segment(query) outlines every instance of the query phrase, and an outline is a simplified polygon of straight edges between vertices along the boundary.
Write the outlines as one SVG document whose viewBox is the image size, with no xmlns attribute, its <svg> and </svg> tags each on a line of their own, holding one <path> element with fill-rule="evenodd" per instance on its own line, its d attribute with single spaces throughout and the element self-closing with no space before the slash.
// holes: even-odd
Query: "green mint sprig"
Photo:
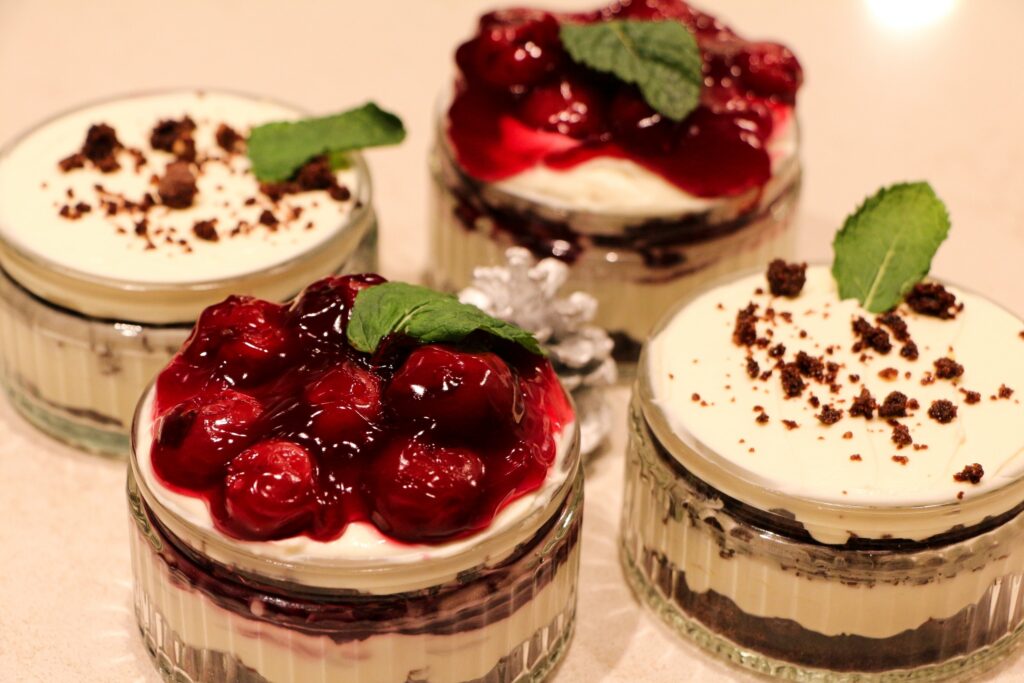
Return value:
<svg viewBox="0 0 1024 683">
<path fill-rule="evenodd" d="M 846 221 L 835 237 L 833 245 L 835 255 L 832 271 L 842 299 L 855 298 L 867 311 L 881 313 L 894 308 L 913 287 L 927 275 L 936 251 L 948 235 L 950 221 L 946 207 L 927 182 L 897 184 L 882 189 L 867 199 Z"/>
<path fill-rule="evenodd" d="M 681 121 L 698 106 L 703 79 L 701 54 L 695 37 L 682 23 L 671 21 L 612 20 L 590 24 L 563 24 L 560 29 L 561 41 L 572 59 L 578 63 L 602 72 L 611 73 L 623 81 L 637 85 L 646 102 L 654 109 L 670 119 Z"/>
<path fill-rule="evenodd" d="M 399 282 L 388 282 L 362 290 L 356 297 L 347 329 L 348 340 L 355 349 L 368 353 L 374 353 L 382 340 L 390 334 L 403 334 L 425 343 L 458 343 L 474 332 L 484 332 L 501 339 L 518 344 L 533 354 L 545 355 L 533 334 L 516 326 L 489 316 L 475 306 L 459 302 L 455 297 L 426 288 Z"/>
<path fill-rule="evenodd" d="M 262 182 L 277 182 L 287 180 L 310 159 L 325 154 L 333 160 L 343 159 L 346 152 L 369 147 L 397 144 L 404 140 L 406 131 L 400 118 L 371 102 L 354 109 L 330 116 L 283 122 L 273 122 L 255 127 L 250 133 L 247 143 L 247 151 L 254 175 Z"/>
</svg>

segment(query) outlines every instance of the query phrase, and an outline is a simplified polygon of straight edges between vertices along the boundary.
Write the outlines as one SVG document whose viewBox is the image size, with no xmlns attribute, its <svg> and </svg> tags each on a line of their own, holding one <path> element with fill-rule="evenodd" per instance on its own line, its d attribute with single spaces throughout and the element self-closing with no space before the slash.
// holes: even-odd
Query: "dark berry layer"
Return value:
<svg viewBox="0 0 1024 683">
<path fill-rule="evenodd" d="M 771 177 L 771 161 L 765 146 L 776 125 L 790 116 L 803 73 L 794 55 L 782 44 L 746 41 L 720 22 L 678 0 L 626 0 L 592 12 L 565 15 L 523 8 L 491 12 L 481 18 L 476 36 L 459 47 L 455 56 L 460 72 L 456 95 L 449 112 L 448 134 L 460 164 L 474 177 L 487 181 L 504 179 L 541 163 L 557 169 L 568 168 L 598 156 L 624 157 L 658 174 L 686 192 L 702 197 L 733 196 L 763 185 Z M 612 19 L 679 20 L 694 32 L 703 56 L 704 84 L 700 105 L 682 122 L 674 122 L 649 107 L 635 87 L 572 62 L 559 41 L 559 27 L 562 22 L 593 23 Z"/>
<path fill-rule="evenodd" d="M 487 526 L 505 504 L 541 486 L 556 455 L 558 434 L 572 418 L 568 402 L 548 361 L 485 336 L 461 346 L 421 345 L 404 338 L 388 338 L 375 355 L 361 353 L 348 346 L 345 330 L 357 292 L 384 281 L 376 274 L 327 278 L 311 285 L 288 306 L 234 296 L 204 311 L 187 343 L 157 379 L 152 463 L 160 481 L 174 490 L 206 499 L 217 528 L 234 537 L 256 540 L 303 535 L 322 541 L 338 537 L 350 522 L 368 521 L 396 540 L 431 543 L 466 535 Z"/>
</svg>

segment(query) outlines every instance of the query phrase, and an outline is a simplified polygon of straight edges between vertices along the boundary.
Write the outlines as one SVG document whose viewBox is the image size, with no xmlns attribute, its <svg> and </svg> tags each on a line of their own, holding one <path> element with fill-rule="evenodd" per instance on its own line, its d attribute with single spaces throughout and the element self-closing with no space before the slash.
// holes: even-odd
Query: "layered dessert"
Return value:
<svg viewBox="0 0 1024 683">
<path fill-rule="evenodd" d="M 164 675 L 187 681 L 305 681 L 371 680 L 379 683 L 540 680 L 557 663 L 571 636 L 574 622 L 582 489 L 578 436 L 571 406 L 549 363 L 520 331 L 452 298 L 369 275 L 332 277 L 313 284 L 288 306 L 234 296 L 204 311 L 188 341 L 147 391 L 138 408 L 128 488 L 137 615 L 144 640 Z"/>
<path fill-rule="evenodd" d="M 528 247 L 538 258 L 556 257 L 571 265 L 571 286 L 588 290 L 600 300 L 598 324 L 615 334 L 620 358 L 634 361 L 653 324 L 677 299 L 713 278 L 787 254 L 793 245 L 789 225 L 801 182 L 795 104 L 803 73 L 794 55 L 782 44 L 748 41 L 718 20 L 678 0 L 637 0 L 579 14 L 517 9 L 495 11 L 481 17 L 476 34 L 456 50 L 457 78 L 439 116 L 433 171 L 436 187 L 433 275 L 440 287 L 466 287 L 475 266 L 500 264 L 506 247 Z"/>
<path fill-rule="evenodd" d="M 110 100 L 55 117 L 17 139 L 0 156 L 0 345 L 5 384 L 17 407 L 39 427 L 77 445 L 102 452 L 127 453 L 129 425 L 139 393 L 185 338 L 201 308 L 235 291 L 280 300 L 295 295 L 310 278 L 373 265 L 376 232 L 367 170 L 357 153 L 347 157 L 341 167 L 323 155 L 309 160 L 290 179 L 266 182 L 254 174 L 246 143 L 251 130 L 264 123 L 299 119 L 299 110 L 258 98 L 219 92 L 176 91 Z"/>
<path fill-rule="evenodd" d="M 1002 652 L 1021 630 L 1024 607 L 1018 588 L 1023 577 L 1024 435 L 1017 426 L 1024 415 L 1016 389 L 1024 385 L 1024 321 L 982 296 L 935 282 L 918 282 L 895 308 L 879 313 L 840 295 L 828 267 L 778 262 L 767 271 L 737 278 L 692 297 L 662 323 L 646 347 L 633 405 L 621 551 L 628 578 L 640 597 L 682 633 L 739 664 L 801 680 L 822 680 L 822 670 L 837 672 L 831 680 L 892 680 L 959 673 Z"/>
</svg>

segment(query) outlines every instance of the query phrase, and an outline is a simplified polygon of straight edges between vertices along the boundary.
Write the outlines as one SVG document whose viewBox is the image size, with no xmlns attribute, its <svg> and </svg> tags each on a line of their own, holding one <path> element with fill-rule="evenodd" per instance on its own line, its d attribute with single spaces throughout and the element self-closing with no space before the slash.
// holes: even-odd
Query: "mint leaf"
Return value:
<svg viewBox="0 0 1024 683">
<path fill-rule="evenodd" d="M 680 121 L 698 106 L 703 79 L 701 54 L 695 38 L 685 26 L 675 21 L 612 20 L 590 24 L 562 24 L 560 31 L 560 37 L 565 48 L 574 61 L 597 70 L 613 74 L 623 81 L 637 85 L 646 102 L 653 108 L 670 119 Z"/>
<path fill-rule="evenodd" d="M 384 338 L 390 334 L 401 333 L 425 343 L 459 342 L 472 333 L 481 331 L 522 346 L 532 353 L 543 356 L 543 352 L 532 334 L 516 326 L 489 316 L 475 306 L 459 302 L 456 298 L 427 288 L 398 282 L 388 282 L 360 291 L 356 297 L 347 331 L 348 340 L 355 349 L 372 354 Z"/>
<path fill-rule="evenodd" d="M 397 144 L 405 138 L 406 133 L 401 120 L 395 115 L 381 109 L 371 102 L 362 106 L 339 114 L 290 122 L 273 122 L 255 127 L 250 133 L 247 143 L 247 152 L 255 175 L 260 181 L 275 182 L 287 180 L 303 165 L 316 156 L 327 154 L 335 161 L 345 152 L 375 146 Z"/>
<path fill-rule="evenodd" d="M 948 234 L 950 222 L 946 207 L 927 182 L 895 184 L 882 189 L 868 199 L 848 218 L 836 236 L 833 244 L 835 255 L 832 272 L 838 286 L 840 298 L 856 298 L 866 310 L 875 313 L 888 311 L 898 304 L 910 289 L 928 273 L 934 255 Z"/>
</svg>

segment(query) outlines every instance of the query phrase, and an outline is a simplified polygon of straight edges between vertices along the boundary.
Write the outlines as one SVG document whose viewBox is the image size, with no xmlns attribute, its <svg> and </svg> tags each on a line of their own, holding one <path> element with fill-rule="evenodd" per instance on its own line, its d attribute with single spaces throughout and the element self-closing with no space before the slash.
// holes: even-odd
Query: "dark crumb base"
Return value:
<svg viewBox="0 0 1024 683">
<path fill-rule="evenodd" d="M 661 597 L 669 600 L 674 606 L 712 631 L 745 648 L 749 648 L 767 656 L 806 667 L 845 672 L 877 672 L 934 665 L 994 644 L 1014 631 L 1018 624 L 1010 621 L 1009 616 L 1021 614 L 1020 603 L 1012 608 L 1010 591 L 989 591 L 979 603 L 967 607 L 947 619 L 930 619 L 919 627 L 887 638 L 873 638 L 851 635 L 828 636 L 804 628 L 794 620 L 753 616 L 739 609 L 732 600 L 713 591 L 699 593 L 689 590 L 683 572 L 679 571 L 660 553 L 644 549 L 640 569 L 648 581 L 652 581 Z M 987 615 L 998 615 L 997 621 L 991 621 Z"/>
</svg>

